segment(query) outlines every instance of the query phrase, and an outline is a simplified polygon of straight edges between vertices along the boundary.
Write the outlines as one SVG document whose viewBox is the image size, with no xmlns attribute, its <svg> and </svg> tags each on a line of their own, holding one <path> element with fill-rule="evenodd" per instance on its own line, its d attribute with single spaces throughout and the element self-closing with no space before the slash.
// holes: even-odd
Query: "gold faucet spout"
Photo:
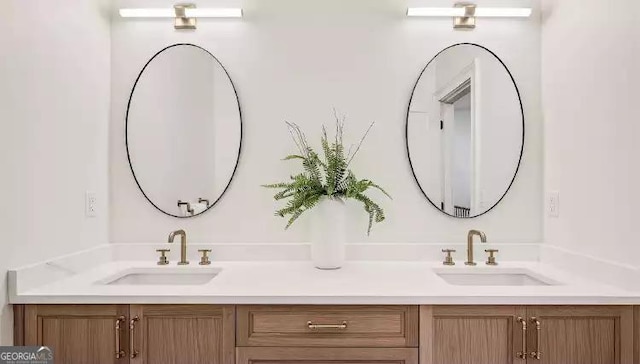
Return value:
<svg viewBox="0 0 640 364">
<path fill-rule="evenodd" d="M 477 230 L 470 230 L 468 234 L 467 241 L 467 256 L 468 258 L 464 265 L 471 266 L 475 266 L 478 264 L 474 262 L 473 245 L 473 237 L 475 236 L 479 236 L 482 243 L 486 243 L 487 241 L 486 235 L 484 232 Z"/>
<path fill-rule="evenodd" d="M 190 261 L 187 261 L 187 241 L 186 232 L 183 230 L 176 230 L 178 231 L 171 232 L 168 238 L 168 243 L 173 243 L 175 239 L 176 235 L 181 237 L 181 258 L 179 262 L 178 261 L 178 265 L 188 265 Z"/>
</svg>

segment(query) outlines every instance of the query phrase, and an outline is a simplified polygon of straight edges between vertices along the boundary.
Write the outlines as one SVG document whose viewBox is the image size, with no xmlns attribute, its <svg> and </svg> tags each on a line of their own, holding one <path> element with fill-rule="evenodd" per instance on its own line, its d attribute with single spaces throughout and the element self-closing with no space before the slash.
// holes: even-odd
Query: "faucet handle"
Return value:
<svg viewBox="0 0 640 364">
<path fill-rule="evenodd" d="M 169 251 L 170 253 L 170 249 L 158 249 L 155 251 L 161 254 L 157 263 L 157 265 L 168 265 L 169 263 L 168 257 L 166 255 Z"/>
<path fill-rule="evenodd" d="M 211 263 L 208 254 L 212 252 L 212 250 L 210 249 L 201 249 L 197 251 L 203 254 L 202 255 L 199 265 L 210 265 Z"/>
<path fill-rule="evenodd" d="M 444 260 L 443 265 L 451 266 L 455 265 L 455 262 L 453 261 L 452 254 L 456 252 L 456 250 L 452 249 L 443 249 L 442 252 L 445 253 L 446 253 L 445 262 Z"/>
<path fill-rule="evenodd" d="M 496 261 L 495 253 L 497 253 L 500 251 L 496 249 L 488 249 L 484 251 L 489 254 L 488 259 L 486 263 L 486 265 L 495 266 L 499 265 L 498 264 Z"/>
</svg>

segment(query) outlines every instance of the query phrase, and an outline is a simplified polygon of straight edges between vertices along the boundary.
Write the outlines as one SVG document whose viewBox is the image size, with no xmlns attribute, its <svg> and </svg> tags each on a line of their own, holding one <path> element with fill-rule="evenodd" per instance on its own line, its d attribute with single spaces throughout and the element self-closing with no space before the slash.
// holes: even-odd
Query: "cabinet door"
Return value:
<svg viewBox="0 0 640 364">
<path fill-rule="evenodd" d="M 275 347 L 271 348 L 261 347 L 246 347 L 242 348 L 238 348 L 238 364 L 306 364 L 414 364 L 418 364 L 418 349 L 386 348 L 285 348 Z"/>
<path fill-rule="evenodd" d="M 499 364 L 526 363 L 525 359 L 520 358 L 518 354 L 523 352 L 524 337 L 522 327 L 522 320 L 526 319 L 526 308 L 518 306 L 422 306 L 420 320 L 421 364 Z"/>
<path fill-rule="evenodd" d="M 46 346 L 52 349 L 55 362 L 69 364 L 106 363 L 124 364 L 129 362 L 128 352 L 125 347 L 129 336 L 126 327 L 126 318 L 128 314 L 128 306 L 105 305 L 26 305 L 24 309 L 24 344 L 30 346 Z"/>
<path fill-rule="evenodd" d="M 130 311 L 132 339 L 131 345 L 134 356 L 130 363 L 163 364 L 173 363 L 178 364 L 233 364 L 235 347 L 235 310 L 233 306 L 179 305 L 132 305 Z"/>
<path fill-rule="evenodd" d="M 532 306 L 527 308 L 529 321 L 528 350 L 530 354 L 529 363 L 540 364 L 624 364 L 633 362 L 633 308 L 629 306 L 620 306 L 616 307 L 606 306 L 591 307 L 549 306 Z"/>
</svg>

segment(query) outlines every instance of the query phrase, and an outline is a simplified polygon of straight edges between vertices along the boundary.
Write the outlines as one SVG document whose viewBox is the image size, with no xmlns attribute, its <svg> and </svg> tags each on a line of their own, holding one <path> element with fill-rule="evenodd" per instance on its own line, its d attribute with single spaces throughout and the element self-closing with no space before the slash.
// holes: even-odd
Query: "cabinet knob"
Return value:
<svg viewBox="0 0 640 364">
<path fill-rule="evenodd" d="M 157 249 L 156 252 L 160 253 L 159 262 L 158 260 L 157 265 L 168 265 L 169 263 L 168 257 L 166 255 L 169 251 L 170 253 L 170 249 Z"/>
<path fill-rule="evenodd" d="M 445 253 L 446 253 L 445 260 L 443 263 L 443 265 L 451 266 L 455 265 L 455 262 L 453 260 L 452 253 L 454 253 L 457 251 L 453 249 L 443 249 L 442 252 Z"/>
<path fill-rule="evenodd" d="M 210 249 L 202 249 L 197 251 L 202 254 L 202 255 L 199 265 L 210 265 L 211 263 L 208 254 L 212 252 L 212 250 Z"/>
<path fill-rule="evenodd" d="M 484 251 L 489 254 L 488 258 L 485 265 L 496 266 L 499 264 L 496 262 L 496 259 L 495 254 L 499 252 L 499 250 L 495 249 L 488 249 Z"/>
</svg>

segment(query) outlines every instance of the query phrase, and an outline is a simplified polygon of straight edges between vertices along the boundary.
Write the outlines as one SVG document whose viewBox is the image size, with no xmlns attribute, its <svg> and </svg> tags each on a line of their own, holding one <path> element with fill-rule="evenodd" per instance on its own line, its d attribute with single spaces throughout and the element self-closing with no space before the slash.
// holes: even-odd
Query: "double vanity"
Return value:
<svg viewBox="0 0 640 364">
<path fill-rule="evenodd" d="M 470 230 L 466 244 L 349 244 L 336 248 L 340 270 L 315 269 L 309 244 L 247 244 L 189 245 L 186 231 L 176 230 L 164 244 L 111 244 L 9 272 L 9 294 L 15 317 L 15 345 L 52 347 L 57 363 L 300 364 L 488 364 L 528 363 L 561 364 L 640 364 L 640 294 L 633 283 L 620 288 L 610 284 L 625 280 L 625 267 L 604 268 L 606 261 L 567 259 L 568 252 L 552 251 L 550 244 L 490 244 L 482 231 Z M 495 53 L 478 44 L 460 43 L 439 52 L 422 71 L 413 88 L 406 115 L 407 168 L 411 169 L 417 188 L 443 219 L 461 221 L 488 214 L 508 196 L 524 157 L 525 115 L 518 85 L 504 62 Z M 147 62 L 135 81 L 126 109 L 125 138 L 127 160 L 135 183 L 151 208 L 175 220 L 200 216 L 216 206 L 230 186 L 239 164 L 243 133 L 242 114 L 237 91 L 228 72 L 213 54 L 198 45 L 182 43 L 163 48 Z M 369 214 L 369 224 L 384 221 L 383 210 L 362 194 L 373 182 L 364 179 L 347 197 L 359 196 Z M 355 180 L 346 163 L 327 173 L 335 180 L 325 196 L 332 197 L 339 178 Z M 294 218 L 314 207 L 321 197 L 315 200 L 289 201 L 288 210 Z M 326 229 L 326 243 L 345 240 L 346 232 L 335 224 Z M 235 229 L 269 225 L 242 220 Z M 307 189 L 286 184 L 282 196 Z M 405 235 L 409 240 L 422 241 L 423 234 Z M 369 172 L 386 173 L 383 163 Z M 340 121 L 335 140 L 342 139 Z M 295 154 L 288 159 L 306 159 Z M 404 195 L 404 202 L 416 196 Z"/>
<path fill-rule="evenodd" d="M 50 346 L 61 363 L 214 363 L 227 364 L 324 363 L 445 364 L 468 363 L 637 363 L 640 338 L 640 294 L 579 278 L 576 274 L 534 261 L 495 260 L 495 249 L 488 249 L 487 260 L 473 261 L 472 237 L 480 232 L 470 232 L 466 264 L 454 260 L 455 249 L 446 249 L 444 261 L 407 260 L 359 260 L 355 250 L 349 254 L 351 259 L 341 270 L 321 271 L 304 259 L 308 245 L 285 247 L 254 246 L 254 250 L 282 251 L 282 255 L 256 260 L 242 252 L 249 247 L 213 246 L 188 246 L 185 232 L 175 232 L 171 237 L 181 237 L 180 254 L 171 256 L 162 246 L 110 246 L 10 272 L 10 291 L 15 313 L 15 344 Z M 95 256 L 112 259 L 96 267 L 92 262 Z M 161 259 L 152 260 L 153 248 L 160 251 Z"/>
</svg>

